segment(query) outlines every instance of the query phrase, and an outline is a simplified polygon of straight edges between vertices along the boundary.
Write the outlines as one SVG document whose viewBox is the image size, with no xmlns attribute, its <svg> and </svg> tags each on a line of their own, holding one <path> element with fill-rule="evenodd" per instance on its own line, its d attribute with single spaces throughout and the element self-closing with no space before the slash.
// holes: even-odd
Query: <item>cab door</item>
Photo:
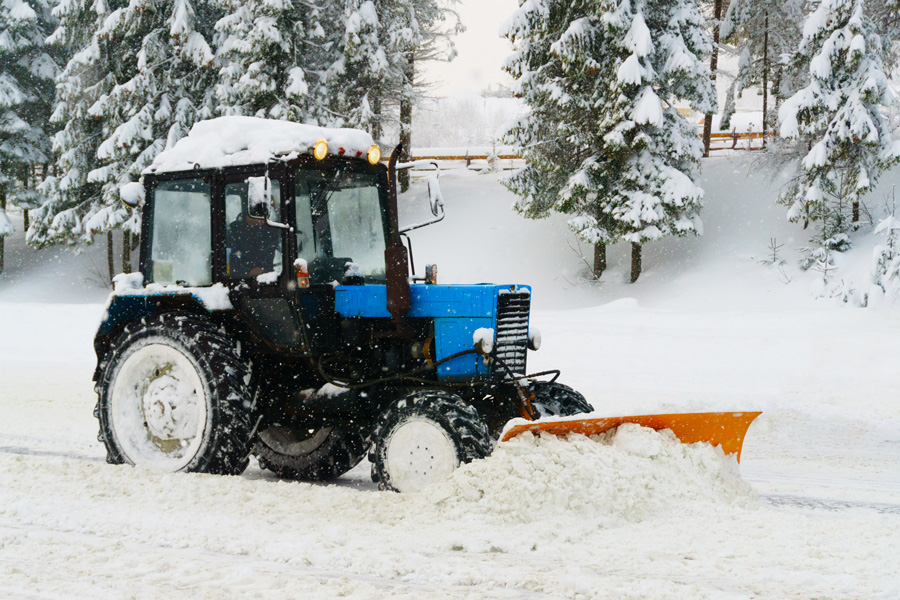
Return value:
<svg viewBox="0 0 900 600">
<path fill-rule="evenodd" d="M 293 285 L 287 249 L 292 242 L 290 230 L 284 225 L 283 170 L 276 166 L 266 169 L 261 167 L 229 171 L 220 178 L 219 184 L 223 221 L 220 233 L 223 249 L 222 278 L 231 291 L 230 295 L 238 314 L 255 335 L 250 338 L 262 340 L 271 350 L 280 352 L 301 347 L 300 324 L 290 301 L 290 289 Z M 250 203 L 264 197 L 270 208 L 268 220 L 250 218 L 248 210 Z"/>
</svg>

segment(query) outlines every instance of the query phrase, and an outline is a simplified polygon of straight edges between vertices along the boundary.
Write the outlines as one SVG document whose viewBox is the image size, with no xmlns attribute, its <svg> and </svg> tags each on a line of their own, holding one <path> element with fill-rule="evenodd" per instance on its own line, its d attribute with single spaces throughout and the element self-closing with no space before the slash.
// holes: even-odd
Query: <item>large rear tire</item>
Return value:
<svg viewBox="0 0 900 600">
<path fill-rule="evenodd" d="M 557 416 L 572 416 L 578 414 L 593 412 L 593 408 L 580 393 L 565 385 L 553 382 L 535 382 L 531 387 L 531 392 L 535 395 L 532 404 L 537 410 L 540 417 Z"/>
<path fill-rule="evenodd" d="M 107 447 L 107 462 L 151 467 L 170 472 L 181 471 L 237 475 L 246 468 L 258 417 L 251 384 L 251 368 L 240 352 L 239 345 L 222 330 L 200 316 L 177 312 L 147 317 L 127 326 L 102 361 L 97 385 L 98 403 L 94 412 L 100 423 L 99 439 Z"/>
<path fill-rule="evenodd" d="M 372 434 L 374 445 L 370 455 L 372 466 L 372 478 L 382 490 L 405 492 L 420 490 L 449 475 L 463 463 L 486 457 L 491 452 L 493 444 L 486 424 L 474 407 L 465 403 L 460 397 L 440 390 L 424 390 L 412 393 L 396 401 L 378 417 Z"/>
<path fill-rule="evenodd" d="M 297 424 L 273 424 L 259 431 L 253 451 L 263 469 L 270 470 L 281 478 L 312 481 L 326 481 L 335 479 L 353 468 L 366 456 L 367 446 L 362 436 L 336 427 L 307 428 Z"/>
</svg>

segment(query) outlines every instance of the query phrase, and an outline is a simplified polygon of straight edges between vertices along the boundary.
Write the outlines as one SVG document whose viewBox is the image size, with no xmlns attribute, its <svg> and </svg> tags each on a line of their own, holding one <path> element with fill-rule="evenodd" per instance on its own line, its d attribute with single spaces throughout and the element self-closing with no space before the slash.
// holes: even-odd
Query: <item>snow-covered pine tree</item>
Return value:
<svg viewBox="0 0 900 600">
<path fill-rule="evenodd" d="M 888 73 L 900 66 L 900 0 L 881 0 L 875 2 L 871 5 L 872 17 L 876 24 L 876 28 L 882 39 L 882 60 Z"/>
<path fill-rule="evenodd" d="M 709 69 L 701 60 L 711 45 L 696 3 L 689 0 L 636 1 L 622 0 L 535 0 L 524 4 L 506 25 L 506 35 L 516 44 L 516 53 L 507 61 L 507 69 L 518 81 L 517 94 L 524 99 L 530 110 L 510 132 L 510 141 L 521 148 L 529 165 L 508 181 L 508 187 L 521 197 L 516 207 L 527 216 L 540 219 L 552 210 L 576 215 L 569 223 L 580 239 L 595 246 L 593 270 L 598 277 L 605 266 L 605 244 L 620 240 L 632 243 L 632 282 L 641 274 L 641 244 L 666 236 L 699 232 L 699 212 L 703 191 L 695 182 L 695 171 L 703 151 L 695 127 L 679 114 L 674 105 L 676 98 L 688 102 L 694 109 L 705 113 L 716 106 Z"/>
<path fill-rule="evenodd" d="M 871 190 L 882 171 L 900 160 L 900 142 L 892 142 L 888 124 L 879 107 L 891 102 L 891 92 L 882 66 L 880 40 L 871 21 L 865 13 L 863 0 L 823 0 L 806 20 L 795 63 L 809 72 L 809 84 L 789 98 L 779 110 L 780 133 L 801 148 L 802 159 L 797 160 L 795 175 L 778 200 L 789 207 L 788 216 L 791 221 L 819 222 L 821 228 L 813 243 L 830 250 L 843 250 L 849 246 L 848 232 L 852 222 L 858 222 L 860 197 Z"/>
<path fill-rule="evenodd" d="M 127 245 L 129 234 L 139 234 L 139 214 L 120 203 L 119 188 L 125 183 L 136 180 L 157 154 L 182 138 L 196 121 L 213 115 L 212 89 L 215 81 L 214 57 L 208 41 L 217 15 L 215 8 L 206 0 L 132 0 L 127 5 L 112 11 L 98 32 L 99 39 L 108 45 L 109 67 L 116 83 L 108 94 L 101 96 L 89 109 L 89 114 L 105 123 L 104 132 L 96 151 L 101 164 L 88 173 L 87 181 L 101 185 L 100 195 L 83 218 L 84 237 L 123 226 Z"/>
<path fill-rule="evenodd" d="M 346 0 L 344 11 L 344 26 L 338 78 L 334 80 L 334 93 L 337 101 L 336 106 L 343 116 L 348 126 L 367 130 L 377 140 L 381 138 L 387 119 L 386 108 L 395 103 L 397 80 L 400 76 L 396 59 L 387 45 L 389 41 L 387 30 L 382 24 L 390 7 L 385 8 L 385 2 L 378 5 L 372 0 Z"/>
<path fill-rule="evenodd" d="M 767 133 L 774 123 L 780 103 L 807 81 L 796 81 L 785 57 L 792 55 L 799 44 L 807 0 L 730 0 L 721 31 L 722 39 L 735 45 L 739 56 L 738 71 L 727 92 L 721 125 L 724 130 L 730 128 L 730 121 L 735 111 L 735 102 L 747 87 L 758 86 L 763 90 L 763 134 Z M 769 112 L 768 98 L 771 94 L 775 100 L 775 114 Z"/>
<path fill-rule="evenodd" d="M 6 0 L 0 4 L 0 273 L 3 268 L 3 239 L 13 231 L 6 213 L 8 201 L 27 211 L 43 204 L 42 195 L 30 184 L 30 171 L 33 166 L 50 162 L 50 140 L 48 134 L 48 122 L 54 95 L 54 83 L 58 68 L 44 41 L 52 29 L 50 7 L 46 0 Z"/>
<path fill-rule="evenodd" d="M 711 0 L 708 2 L 698 2 L 701 4 L 707 4 L 710 11 L 707 26 L 709 27 L 712 40 L 709 55 L 709 64 L 713 87 L 717 88 L 719 48 L 722 19 L 728 4 L 727 0 Z M 714 114 L 709 112 L 704 115 L 702 138 L 704 148 L 703 157 L 708 157 L 710 152 L 713 118 Z"/>
<path fill-rule="evenodd" d="M 225 13 L 215 25 L 218 69 L 218 81 L 215 89 L 219 113 L 250 115 L 323 125 L 341 124 L 342 120 L 328 85 L 342 70 L 343 2 L 294 2 L 290 0 L 216 0 Z"/>
<path fill-rule="evenodd" d="M 451 36 L 464 30 L 455 11 L 451 8 L 458 0 L 441 1 L 435 0 L 404 0 L 410 6 L 403 8 L 402 3 L 382 2 L 386 6 L 391 6 L 395 13 L 388 22 L 387 34 L 389 53 L 395 57 L 394 63 L 398 65 L 399 121 L 399 140 L 403 147 L 402 159 L 407 160 L 411 159 L 412 141 L 412 121 L 413 107 L 425 86 L 419 77 L 420 64 L 428 60 L 452 60 L 456 52 Z M 398 176 L 401 192 L 409 189 L 409 171 L 401 171 Z M 448 29 L 441 28 L 444 22 L 452 23 Z"/>
<path fill-rule="evenodd" d="M 412 109 L 424 86 L 418 75 L 418 66 L 425 60 L 451 60 L 456 53 L 451 37 L 463 28 L 451 6 L 459 0 L 346 0 L 343 71 L 334 89 L 348 125 L 368 130 L 377 140 L 382 137 L 388 125 L 399 122 L 400 140 L 404 147 L 403 160 L 408 160 L 411 143 Z M 401 191 L 408 187 L 408 170 L 399 173 Z"/>
<path fill-rule="evenodd" d="M 52 145 L 57 156 L 56 175 L 45 180 L 41 189 L 49 199 L 36 213 L 27 237 L 29 243 L 38 246 L 60 243 L 75 244 L 84 236 L 83 219 L 100 198 L 101 184 L 87 180 L 87 174 L 99 166 L 96 151 L 105 127 L 102 120 L 90 113 L 90 107 L 113 88 L 115 81 L 108 67 L 107 44 L 96 35 L 110 11 L 106 0 L 61 0 L 53 10 L 53 15 L 57 20 L 57 28 L 47 41 L 66 58 L 65 67 L 58 77 L 56 87 L 56 103 L 50 122 L 62 128 L 53 136 Z"/>
</svg>

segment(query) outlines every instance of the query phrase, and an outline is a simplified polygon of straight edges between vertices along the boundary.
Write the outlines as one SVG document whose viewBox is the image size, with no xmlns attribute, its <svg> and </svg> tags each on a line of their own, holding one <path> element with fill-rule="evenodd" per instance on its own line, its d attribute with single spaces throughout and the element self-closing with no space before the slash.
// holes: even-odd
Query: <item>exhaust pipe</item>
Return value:
<svg viewBox="0 0 900 600">
<path fill-rule="evenodd" d="M 411 307 L 409 276 L 409 262 L 407 248 L 403 245 L 400 235 L 399 224 L 397 182 L 397 173 L 396 166 L 402 150 L 402 144 L 398 144 L 391 154 L 388 167 L 388 193 L 389 239 L 384 254 L 385 259 L 387 308 L 398 331 L 405 330 L 404 320 Z"/>
</svg>

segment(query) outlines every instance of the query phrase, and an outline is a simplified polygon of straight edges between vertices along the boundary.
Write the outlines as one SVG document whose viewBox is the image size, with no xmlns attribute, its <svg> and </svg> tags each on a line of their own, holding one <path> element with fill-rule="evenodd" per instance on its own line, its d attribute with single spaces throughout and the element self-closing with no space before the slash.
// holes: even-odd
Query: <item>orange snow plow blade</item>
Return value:
<svg viewBox="0 0 900 600">
<path fill-rule="evenodd" d="M 670 429 L 682 443 L 707 442 L 714 446 L 720 446 L 725 454 L 735 454 L 739 463 L 744 438 L 750 425 L 760 412 L 728 412 L 724 413 L 691 413 L 648 415 L 583 419 L 559 421 L 542 421 L 515 425 L 505 432 L 500 441 L 506 441 L 527 431 L 534 433 L 544 432 L 556 435 L 563 435 L 574 433 L 588 436 L 596 435 L 625 423 L 633 423 L 656 430 Z"/>
</svg>

